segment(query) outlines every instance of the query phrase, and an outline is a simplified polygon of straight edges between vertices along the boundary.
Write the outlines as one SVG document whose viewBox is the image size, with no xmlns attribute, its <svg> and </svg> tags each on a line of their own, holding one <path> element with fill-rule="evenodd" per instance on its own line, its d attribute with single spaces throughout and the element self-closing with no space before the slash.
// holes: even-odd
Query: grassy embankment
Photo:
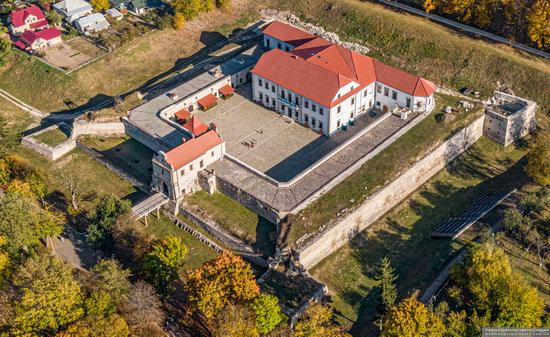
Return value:
<svg viewBox="0 0 550 337">
<path fill-rule="evenodd" d="M 511 189 L 522 185 L 526 178 L 523 169 L 526 148 L 512 145 L 504 149 L 486 138 L 482 138 L 473 146 L 383 217 L 356 236 L 351 242 L 328 257 L 313 269 L 312 274 L 327 285 L 331 292 L 334 307 L 339 313 L 341 322 L 354 327 L 353 332 L 358 336 L 368 335 L 371 330 L 376 300 L 374 288 L 377 283 L 375 279 L 375 266 L 383 256 L 390 258 L 399 276 L 397 283 L 400 297 L 410 295 L 416 290 L 424 291 L 435 278 L 443 267 L 464 244 L 461 240 L 437 240 L 429 237 L 430 232 L 449 216 L 458 215 L 469 203 L 488 191 L 492 190 Z"/>
</svg>

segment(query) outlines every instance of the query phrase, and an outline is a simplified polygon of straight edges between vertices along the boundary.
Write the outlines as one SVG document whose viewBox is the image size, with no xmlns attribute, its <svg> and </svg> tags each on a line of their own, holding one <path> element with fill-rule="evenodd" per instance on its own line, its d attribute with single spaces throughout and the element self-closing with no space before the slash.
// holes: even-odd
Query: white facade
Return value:
<svg viewBox="0 0 550 337">
<path fill-rule="evenodd" d="M 369 85 L 346 99 L 334 107 L 330 108 L 315 101 L 302 96 L 288 89 L 255 74 L 252 75 L 253 95 L 253 100 L 264 105 L 265 107 L 270 108 L 295 120 L 302 125 L 309 127 L 326 135 L 330 135 L 339 130 L 343 125 L 348 124 L 350 120 L 370 110 L 374 107 L 374 84 Z M 340 89 L 339 95 L 343 96 L 351 91 L 353 86 L 357 87 L 359 84 L 355 83 L 351 83 Z M 339 99 L 338 95 L 335 99 Z"/>
<path fill-rule="evenodd" d="M 175 200 L 180 200 L 185 194 L 194 192 L 199 189 L 197 180 L 199 172 L 211 164 L 222 158 L 225 152 L 225 142 L 223 142 L 207 151 L 198 158 L 178 169 L 174 169 L 166 160 L 164 152 L 158 152 L 155 156 L 152 161 L 153 170 L 152 185 L 171 198 Z"/>
</svg>

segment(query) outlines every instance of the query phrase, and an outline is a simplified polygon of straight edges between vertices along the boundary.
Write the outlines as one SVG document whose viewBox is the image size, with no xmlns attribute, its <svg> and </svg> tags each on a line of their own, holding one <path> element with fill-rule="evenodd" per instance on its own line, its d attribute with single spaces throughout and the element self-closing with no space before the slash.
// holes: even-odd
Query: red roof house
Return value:
<svg viewBox="0 0 550 337">
<path fill-rule="evenodd" d="M 24 32 L 20 37 L 19 41 L 14 44 L 21 49 L 34 51 L 43 49 L 53 45 L 58 44 L 62 42 L 61 33 L 56 27 L 52 27 L 47 29 L 35 32 L 29 30 Z"/>
<path fill-rule="evenodd" d="M 10 26 L 10 30 L 12 34 L 17 35 L 29 30 L 32 31 L 43 29 L 48 27 L 48 23 L 46 19 L 44 14 L 40 8 L 33 4 L 31 6 L 18 10 L 14 11 L 10 14 L 8 19 Z"/>
</svg>

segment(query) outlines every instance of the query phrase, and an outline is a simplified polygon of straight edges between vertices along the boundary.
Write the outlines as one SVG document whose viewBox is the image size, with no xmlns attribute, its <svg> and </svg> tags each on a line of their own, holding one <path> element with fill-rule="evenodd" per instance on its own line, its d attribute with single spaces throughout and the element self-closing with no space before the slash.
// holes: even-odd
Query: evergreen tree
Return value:
<svg viewBox="0 0 550 337">
<path fill-rule="evenodd" d="M 377 309 L 380 315 L 385 315 L 391 308 L 394 305 L 397 298 L 397 291 L 395 283 L 397 277 L 395 274 L 395 269 L 391 265 L 391 261 L 385 257 L 380 260 L 376 277 L 376 280 L 380 282 L 378 288 L 380 293 L 378 302 Z"/>
</svg>

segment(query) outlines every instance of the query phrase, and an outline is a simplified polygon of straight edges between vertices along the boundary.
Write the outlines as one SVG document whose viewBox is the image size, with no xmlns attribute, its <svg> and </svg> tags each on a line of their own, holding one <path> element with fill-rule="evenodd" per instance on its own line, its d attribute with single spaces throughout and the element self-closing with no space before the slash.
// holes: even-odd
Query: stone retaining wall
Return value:
<svg viewBox="0 0 550 337">
<path fill-rule="evenodd" d="M 76 140 L 72 137 L 65 141 L 55 146 L 50 146 L 39 141 L 34 138 L 39 135 L 61 127 L 71 130 L 70 126 L 64 123 L 60 123 L 43 129 L 22 138 L 21 143 L 25 146 L 52 161 L 56 160 L 74 149 L 76 145 Z"/>
<path fill-rule="evenodd" d="M 114 136 L 125 135 L 125 128 L 123 122 L 117 122 L 97 123 L 81 121 L 75 121 L 73 125 L 73 131 L 72 135 L 75 137 L 82 135 Z"/>
<path fill-rule="evenodd" d="M 477 141 L 483 135 L 483 124 L 485 116 L 482 116 L 468 126 L 461 130 L 381 190 L 369 198 L 353 212 L 338 223 L 318 234 L 317 238 L 295 251 L 298 258 L 303 267 L 307 269 L 311 268 L 342 246 L 357 234 L 390 210 L 455 158 Z"/>
</svg>

